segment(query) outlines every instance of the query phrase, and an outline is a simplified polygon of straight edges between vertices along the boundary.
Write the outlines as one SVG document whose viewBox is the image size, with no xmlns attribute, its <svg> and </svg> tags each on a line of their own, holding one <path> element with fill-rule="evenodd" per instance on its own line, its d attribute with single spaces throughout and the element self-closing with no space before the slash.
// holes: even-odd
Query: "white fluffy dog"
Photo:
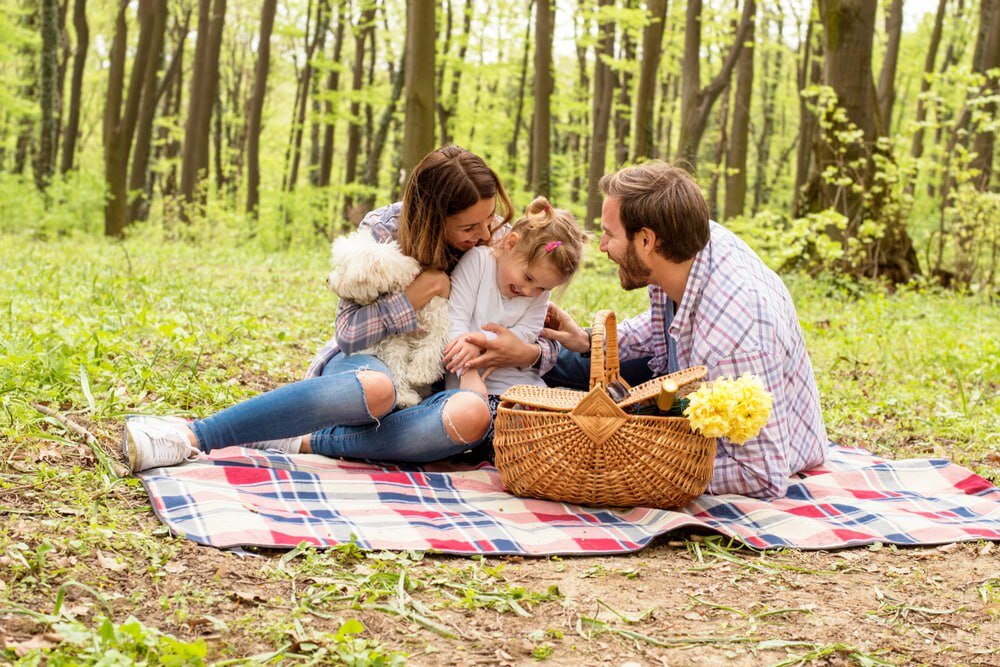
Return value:
<svg viewBox="0 0 1000 667">
<path fill-rule="evenodd" d="M 416 313 L 420 329 L 407 334 L 391 335 L 372 346 L 355 353 L 373 355 L 387 365 L 396 383 L 396 407 L 408 407 L 417 404 L 430 393 L 430 384 L 440 379 L 444 372 L 442 358 L 444 349 L 448 342 L 449 326 L 448 302 L 437 295 L 422 309 Z M 380 243 L 366 230 L 362 229 L 335 240 L 332 245 L 332 259 L 334 267 L 328 278 L 328 287 L 341 297 L 362 305 L 368 305 L 383 295 L 404 290 L 422 270 L 416 259 L 403 254 L 397 242 Z"/>
</svg>

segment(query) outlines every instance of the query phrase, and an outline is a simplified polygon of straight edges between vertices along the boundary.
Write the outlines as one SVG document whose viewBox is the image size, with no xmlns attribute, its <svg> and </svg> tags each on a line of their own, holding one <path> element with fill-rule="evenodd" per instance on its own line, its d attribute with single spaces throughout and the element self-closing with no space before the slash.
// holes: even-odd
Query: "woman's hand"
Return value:
<svg viewBox="0 0 1000 667">
<path fill-rule="evenodd" d="M 558 342 L 567 349 L 579 353 L 587 352 L 591 345 L 589 334 L 566 312 L 551 302 L 548 305 L 548 311 L 545 321 L 545 325 L 540 334 L 541 336 Z"/>
<path fill-rule="evenodd" d="M 408 299 L 415 310 L 422 310 L 433 297 L 440 296 L 446 299 L 450 296 L 451 283 L 448 274 L 439 270 L 429 269 L 420 273 L 404 291 Z"/>
<path fill-rule="evenodd" d="M 483 341 L 484 352 L 466 364 L 467 368 L 487 369 L 483 374 L 484 380 L 496 367 L 530 367 L 539 358 L 541 351 L 538 344 L 530 344 L 525 342 L 507 328 L 497 324 L 491 323 L 483 326 L 483 329 L 496 334 L 496 338 Z"/>
</svg>

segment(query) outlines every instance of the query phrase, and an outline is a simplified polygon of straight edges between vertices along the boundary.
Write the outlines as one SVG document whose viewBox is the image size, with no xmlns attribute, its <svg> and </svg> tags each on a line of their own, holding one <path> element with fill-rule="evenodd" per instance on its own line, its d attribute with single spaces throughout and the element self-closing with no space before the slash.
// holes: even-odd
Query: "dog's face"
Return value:
<svg viewBox="0 0 1000 667">
<path fill-rule="evenodd" d="M 337 239 L 332 246 L 333 271 L 329 275 L 327 281 L 329 288 L 340 296 L 365 306 L 384 294 L 400 291 L 409 285 L 420 271 L 420 266 L 416 260 L 403 254 L 396 242 L 379 243 L 364 230 Z"/>
</svg>

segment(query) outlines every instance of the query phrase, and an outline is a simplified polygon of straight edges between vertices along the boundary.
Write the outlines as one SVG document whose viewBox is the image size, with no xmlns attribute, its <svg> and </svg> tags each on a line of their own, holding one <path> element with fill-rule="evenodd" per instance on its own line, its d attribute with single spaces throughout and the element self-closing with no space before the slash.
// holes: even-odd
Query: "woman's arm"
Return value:
<svg viewBox="0 0 1000 667">
<path fill-rule="evenodd" d="M 367 305 L 361 305 L 351 300 L 342 298 L 339 303 L 336 319 L 336 340 L 340 349 L 349 355 L 371 346 L 390 335 L 413 332 L 418 328 L 416 313 L 437 295 L 447 298 L 450 288 L 447 275 L 440 271 L 423 271 L 405 291 L 386 295 Z M 409 295 L 413 292 L 412 301 Z"/>
</svg>

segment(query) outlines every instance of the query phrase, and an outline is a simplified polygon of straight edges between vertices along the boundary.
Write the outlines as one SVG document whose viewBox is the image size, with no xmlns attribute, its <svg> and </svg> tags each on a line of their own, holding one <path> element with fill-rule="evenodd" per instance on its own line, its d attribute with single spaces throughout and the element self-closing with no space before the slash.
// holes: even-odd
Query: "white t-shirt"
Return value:
<svg viewBox="0 0 1000 667">
<path fill-rule="evenodd" d="M 449 299 L 451 332 L 449 340 L 463 333 L 482 331 L 483 325 L 490 323 L 501 324 L 527 343 L 535 343 L 544 323 L 550 294 L 548 290 L 535 297 L 522 296 L 507 298 L 502 295 L 498 281 L 498 263 L 491 247 L 477 246 L 465 253 L 451 274 L 451 290 Z M 499 394 L 515 384 L 544 385 L 538 370 L 533 368 L 502 367 L 495 370 L 485 381 L 489 394 Z M 446 388 L 459 388 L 459 378 L 450 372 L 446 378 Z M 496 336 L 490 332 L 484 332 L 489 339 Z"/>
</svg>

